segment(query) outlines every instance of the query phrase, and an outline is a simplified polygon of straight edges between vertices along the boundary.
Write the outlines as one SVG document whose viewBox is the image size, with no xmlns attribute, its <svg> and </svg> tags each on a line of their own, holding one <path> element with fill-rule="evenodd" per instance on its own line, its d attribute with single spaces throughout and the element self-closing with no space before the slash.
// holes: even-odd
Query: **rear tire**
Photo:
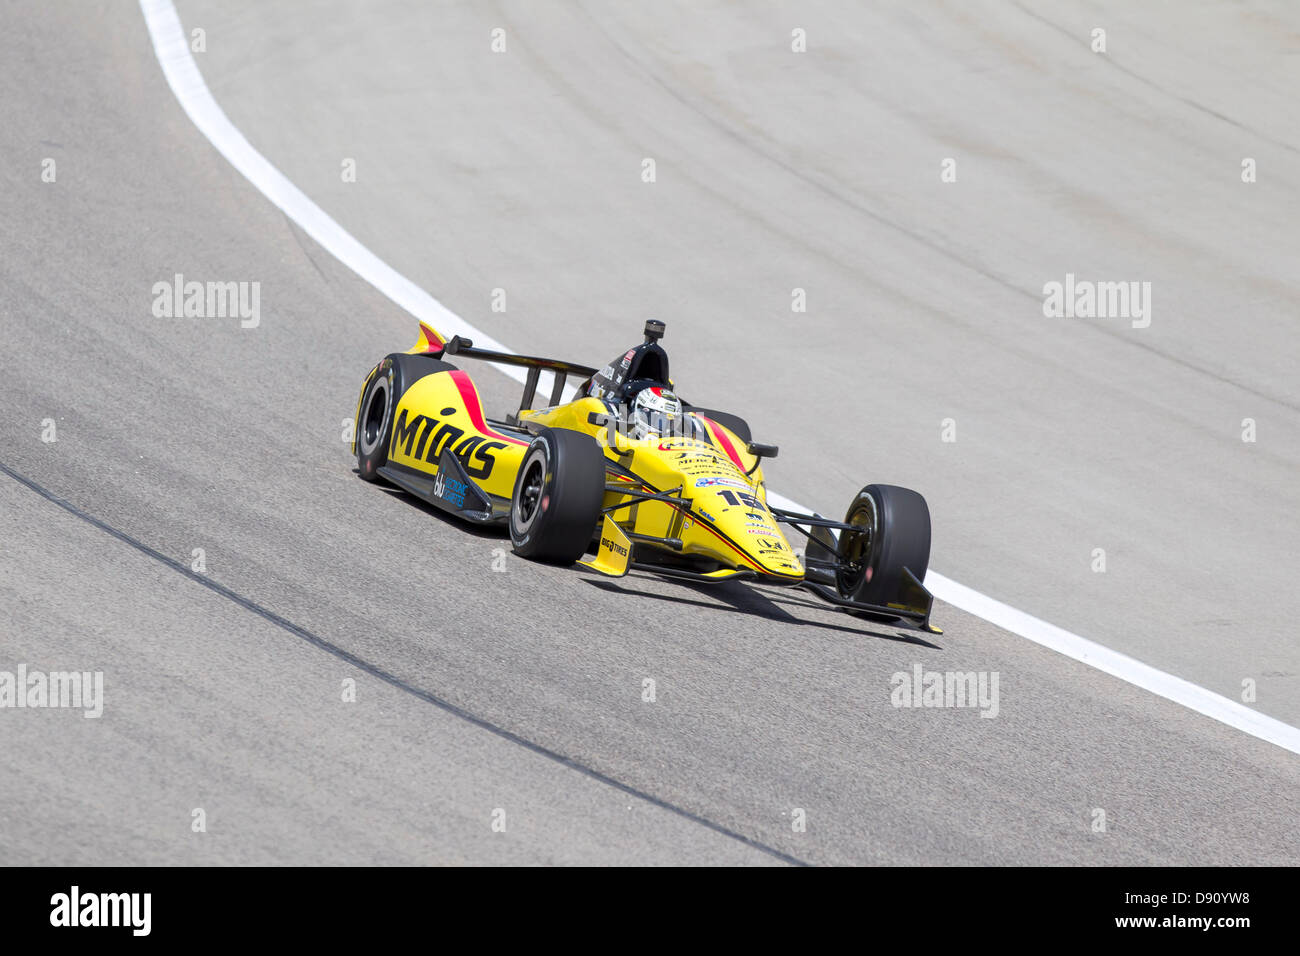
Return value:
<svg viewBox="0 0 1300 956">
<path fill-rule="evenodd" d="M 399 398 L 413 383 L 428 374 L 453 370 L 457 367 L 426 355 L 394 353 L 384 359 L 370 380 L 361 401 L 354 431 L 359 474 L 363 480 L 374 482 L 380 480 L 378 469 L 387 463 L 395 412 Z"/>
<path fill-rule="evenodd" d="M 903 580 L 903 567 L 907 568 L 922 583 L 927 570 L 931 539 L 930 515 L 925 499 L 917 492 L 901 487 L 885 485 L 868 485 L 860 491 L 846 513 L 845 523 L 862 526 L 862 531 L 841 531 L 836 555 L 841 566 L 837 573 L 837 586 L 841 597 L 864 603 L 882 605 L 897 599 Z"/>
<path fill-rule="evenodd" d="M 532 440 L 518 472 L 513 493 L 509 523 L 514 552 L 535 560 L 569 564 L 581 557 L 591 542 L 601 515 L 605 492 L 605 457 L 595 438 L 569 429 L 544 429 Z"/>
</svg>

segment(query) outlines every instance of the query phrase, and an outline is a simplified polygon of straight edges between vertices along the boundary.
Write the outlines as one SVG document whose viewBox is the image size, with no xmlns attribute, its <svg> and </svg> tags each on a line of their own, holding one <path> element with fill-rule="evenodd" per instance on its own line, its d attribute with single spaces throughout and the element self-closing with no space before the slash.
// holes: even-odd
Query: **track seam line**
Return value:
<svg viewBox="0 0 1300 956">
<path fill-rule="evenodd" d="M 812 864 L 623 782 L 481 717 L 431 692 L 416 686 L 298 625 L 228 587 L 200 574 L 64 499 L 0 461 L 0 472 L 67 512 L 196 583 L 227 599 L 319 649 L 394 687 L 496 736 L 591 779 L 792 865 L 808 867 Z"/>
<path fill-rule="evenodd" d="M 327 251 L 406 312 L 439 329 L 472 338 L 478 346 L 510 352 L 509 347 L 474 327 L 363 245 L 253 147 L 215 101 L 192 55 L 173 0 L 138 0 L 159 65 L 180 106 L 206 139 L 259 191 Z M 1047 622 L 931 571 L 927 579 L 935 596 L 994 625 L 1257 738 L 1300 755 L 1300 729 Z M 793 510 L 812 511 L 799 503 L 769 491 L 768 498 Z M 525 376 L 522 369 L 507 365 L 498 369 L 521 383 Z"/>
</svg>

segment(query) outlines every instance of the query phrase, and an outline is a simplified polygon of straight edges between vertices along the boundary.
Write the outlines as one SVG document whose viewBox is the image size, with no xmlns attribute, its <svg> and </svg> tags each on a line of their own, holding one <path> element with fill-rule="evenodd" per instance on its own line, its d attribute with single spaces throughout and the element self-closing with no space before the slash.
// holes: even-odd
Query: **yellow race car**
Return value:
<svg viewBox="0 0 1300 956">
<path fill-rule="evenodd" d="M 360 476 L 367 481 L 385 480 L 428 503 L 473 523 L 507 525 L 515 552 L 531 559 L 568 564 L 576 561 L 600 574 L 618 577 L 632 569 L 703 582 L 749 579 L 758 583 L 804 587 L 834 605 L 881 620 L 906 622 L 937 634 L 929 619 L 933 599 L 923 585 L 930 549 L 930 515 L 924 497 L 908 489 L 874 483 L 860 490 L 842 521 L 769 506 L 761 461 L 777 456 L 777 447 L 753 442 L 748 424 L 737 415 L 692 406 L 676 396 L 662 339 L 665 324 L 652 319 L 645 324 L 644 340 L 599 370 L 574 363 L 479 349 L 462 336 L 448 339 L 421 322 L 419 342 L 406 352 L 389 354 L 365 377 L 357 407 L 354 446 Z M 503 419 L 487 418 L 472 378 L 448 360 L 480 359 L 528 369 L 519 409 Z M 796 529 L 806 541 L 802 552 L 792 549 L 782 527 Z M 542 372 L 551 376 L 548 402 L 536 408 Z M 580 382 L 573 396 L 564 397 L 570 377 Z"/>
</svg>

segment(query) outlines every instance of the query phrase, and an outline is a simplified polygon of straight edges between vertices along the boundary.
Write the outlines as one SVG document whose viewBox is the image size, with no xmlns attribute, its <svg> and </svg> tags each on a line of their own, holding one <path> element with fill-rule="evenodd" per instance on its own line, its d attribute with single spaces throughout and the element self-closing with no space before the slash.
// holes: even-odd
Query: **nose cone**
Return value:
<svg viewBox="0 0 1300 956">
<path fill-rule="evenodd" d="M 794 579 L 804 577 L 804 566 L 766 507 L 750 495 L 741 495 L 727 486 L 696 488 L 695 505 L 711 519 L 716 529 L 728 538 L 749 560 L 737 562 L 742 567 L 751 562 L 767 574 Z"/>
<path fill-rule="evenodd" d="M 798 554 L 792 549 L 782 533 L 778 529 L 774 535 L 752 536 L 747 548 L 752 559 L 770 574 L 785 577 L 800 578 L 804 576 L 805 570 Z"/>
</svg>

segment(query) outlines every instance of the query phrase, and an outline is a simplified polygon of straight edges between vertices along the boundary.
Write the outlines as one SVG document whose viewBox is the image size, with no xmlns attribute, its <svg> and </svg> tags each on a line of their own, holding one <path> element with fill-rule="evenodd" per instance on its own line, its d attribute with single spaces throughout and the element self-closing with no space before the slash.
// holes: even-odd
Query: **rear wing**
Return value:
<svg viewBox="0 0 1300 956">
<path fill-rule="evenodd" d="M 527 368 L 528 372 L 519 407 L 520 412 L 533 408 L 541 371 L 546 370 L 554 374 L 549 403 L 552 407 L 561 403 L 565 386 L 569 376 L 575 376 L 581 381 L 596 375 L 596 369 L 579 364 L 538 357 L 519 355 L 474 347 L 472 340 L 456 335 L 448 340 L 424 323 L 420 323 L 420 339 L 410 352 L 428 354 L 441 358 L 453 356 L 479 359 L 495 363 Z"/>
</svg>

